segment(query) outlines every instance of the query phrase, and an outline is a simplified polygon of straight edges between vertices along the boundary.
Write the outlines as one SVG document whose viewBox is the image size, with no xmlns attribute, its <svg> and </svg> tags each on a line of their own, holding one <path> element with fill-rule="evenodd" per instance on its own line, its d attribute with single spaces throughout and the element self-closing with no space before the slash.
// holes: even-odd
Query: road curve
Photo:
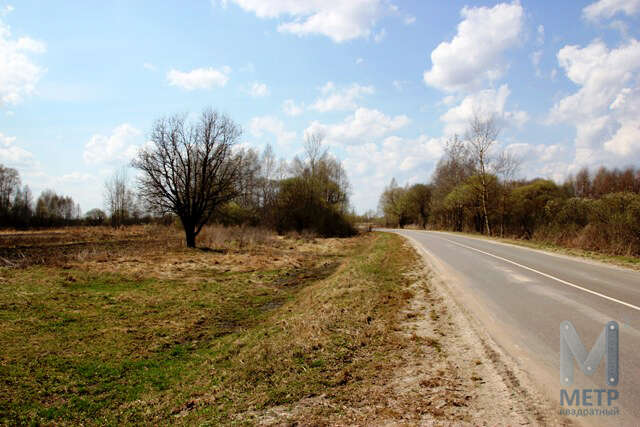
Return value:
<svg viewBox="0 0 640 427">
<path fill-rule="evenodd" d="M 572 321 L 588 353 L 608 321 L 615 320 L 620 324 L 619 347 L 620 379 L 618 384 L 620 416 L 582 418 L 587 424 L 640 425 L 640 272 L 573 257 L 559 255 L 532 249 L 449 233 L 408 230 L 384 230 L 394 232 L 412 239 L 426 251 L 437 273 L 441 274 L 455 297 L 484 327 L 493 340 L 505 350 L 520 367 L 528 371 L 538 385 L 555 401 L 559 401 L 561 388 L 559 372 L 560 325 L 563 320 Z M 592 377 L 584 376 L 576 364 L 574 370 L 575 388 L 608 389 L 605 379 L 605 364 L 603 359 Z"/>
</svg>

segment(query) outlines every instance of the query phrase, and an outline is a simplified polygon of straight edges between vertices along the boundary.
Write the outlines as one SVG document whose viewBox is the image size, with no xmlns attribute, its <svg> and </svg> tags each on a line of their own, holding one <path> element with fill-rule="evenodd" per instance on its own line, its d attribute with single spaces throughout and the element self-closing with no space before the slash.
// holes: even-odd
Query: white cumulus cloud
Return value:
<svg viewBox="0 0 640 427">
<path fill-rule="evenodd" d="M 278 31 L 290 33 L 300 36 L 315 34 L 324 35 L 339 43 L 358 38 L 367 38 L 371 36 L 377 22 L 386 14 L 391 12 L 390 3 L 386 0 L 308 0 L 304 1 L 288 0 L 232 0 L 245 11 L 254 12 L 259 18 L 280 18 L 281 22 L 278 27 Z"/>
<path fill-rule="evenodd" d="M 304 109 L 304 105 L 299 105 L 292 99 L 288 99 L 283 102 L 283 109 L 284 113 L 290 116 L 297 116 L 303 113 Z"/>
<path fill-rule="evenodd" d="M 380 138 L 406 126 L 410 123 L 410 119 L 406 116 L 402 115 L 391 117 L 377 110 L 360 107 L 356 111 L 345 118 L 342 123 L 332 124 L 323 124 L 317 121 L 312 122 L 305 131 L 305 134 L 314 133 L 319 133 L 325 136 L 325 141 L 331 145 L 356 144 L 361 144 Z"/>
<path fill-rule="evenodd" d="M 132 159 L 135 155 L 142 142 L 142 132 L 131 125 L 124 123 L 113 129 L 111 135 L 94 134 L 84 146 L 83 159 L 88 164 L 95 164 L 119 162 L 126 162 Z"/>
<path fill-rule="evenodd" d="M 251 134 L 256 137 L 262 137 L 266 134 L 270 134 L 276 137 L 276 140 L 279 145 L 288 145 L 296 139 L 296 131 L 287 131 L 283 122 L 278 118 L 271 116 L 259 116 L 251 119 L 249 126 Z"/>
<path fill-rule="evenodd" d="M 36 160 L 32 152 L 25 149 L 14 144 L 16 140 L 16 137 L 4 135 L 3 133 L 0 133 L 0 164 L 7 167 L 11 167 L 19 169 L 21 173 L 27 172 L 30 173 L 35 169 L 39 167 L 39 164 Z"/>
<path fill-rule="evenodd" d="M 210 68 L 199 68 L 185 72 L 173 69 L 167 73 L 167 80 L 171 86 L 177 86 L 187 90 L 206 89 L 210 89 L 214 87 L 222 87 L 227 84 L 231 70 L 230 68 L 225 66 L 219 69 Z"/>
<path fill-rule="evenodd" d="M 263 97 L 268 96 L 270 92 L 268 87 L 265 83 L 253 82 L 249 90 L 249 94 L 254 97 Z"/>
<path fill-rule="evenodd" d="M 356 192 L 353 196 L 353 201 L 356 206 L 375 209 L 379 195 L 394 176 L 402 183 L 426 182 L 435 165 L 442 154 L 445 143 L 444 138 L 434 138 L 423 134 L 415 138 L 404 138 L 393 135 L 377 141 L 372 141 L 357 145 L 345 146 L 346 153 L 343 163 L 350 181 L 354 188 L 367 188 L 368 191 Z"/>
<path fill-rule="evenodd" d="M 431 54 L 432 68 L 424 73 L 424 80 L 426 84 L 443 90 L 452 91 L 475 89 L 479 88 L 484 82 L 493 81 L 502 76 L 506 67 L 503 53 L 520 42 L 523 25 L 524 13 L 519 1 L 512 3 L 501 3 L 491 8 L 485 7 L 470 8 L 465 6 L 460 13 L 464 19 L 459 23 L 455 37 L 449 42 L 441 42 Z"/>
<path fill-rule="evenodd" d="M 445 134 L 463 134 L 468 126 L 471 119 L 477 114 L 482 117 L 491 116 L 497 118 L 499 126 L 521 126 L 529 120 L 529 115 L 524 111 L 517 110 L 513 111 L 508 111 L 506 107 L 507 100 L 511 92 L 507 84 L 503 84 L 497 90 L 493 89 L 487 89 L 476 92 L 467 96 L 457 105 L 451 108 L 439 118 L 445 123 Z"/>
<path fill-rule="evenodd" d="M 580 165 L 599 164 L 614 164 L 623 165 L 628 162 L 640 160 L 640 42 L 632 39 L 626 43 L 615 48 L 609 49 L 604 42 L 597 40 L 584 47 L 576 46 L 565 46 L 557 54 L 558 62 L 568 78 L 579 87 L 577 91 L 559 100 L 552 108 L 549 114 L 549 122 L 574 124 L 576 131 L 575 143 L 576 155 L 575 162 Z"/>
<path fill-rule="evenodd" d="M 27 37 L 22 37 L 17 39 L 13 38 L 9 27 L 0 20 L 0 102 L 5 105 L 19 103 L 27 96 L 34 94 L 36 89 L 37 84 L 46 70 L 32 61 L 31 54 L 43 53 L 47 48 L 43 42 Z"/>
<path fill-rule="evenodd" d="M 605 19 L 609 19 L 619 13 L 623 13 L 627 15 L 633 15 L 640 12 L 640 0 L 599 0 L 587 6 L 583 9 L 583 15 L 587 20 L 594 21 L 599 21 Z"/>
<path fill-rule="evenodd" d="M 375 91 L 374 86 L 365 86 L 355 83 L 345 88 L 338 89 L 333 82 L 328 82 L 321 89 L 322 96 L 315 101 L 309 108 L 319 112 L 338 111 L 353 110 L 357 108 L 357 101 L 366 95 L 372 95 Z"/>
</svg>

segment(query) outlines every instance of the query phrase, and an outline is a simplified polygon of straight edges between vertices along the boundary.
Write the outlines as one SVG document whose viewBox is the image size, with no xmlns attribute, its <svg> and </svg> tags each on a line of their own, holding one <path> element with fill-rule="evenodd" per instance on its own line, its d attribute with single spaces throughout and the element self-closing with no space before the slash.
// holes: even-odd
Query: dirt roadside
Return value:
<svg viewBox="0 0 640 427">
<path fill-rule="evenodd" d="M 302 400 L 291 406 L 273 407 L 256 417 L 257 423 L 263 425 L 479 425 L 491 426 L 510 425 L 574 425 L 569 420 L 559 417 L 553 403 L 536 390 L 529 378 L 482 330 L 479 325 L 451 295 L 443 276 L 439 275 L 426 254 L 408 239 L 405 244 L 419 254 L 415 268 L 405 273 L 411 283 L 407 290 L 412 296 L 398 317 L 402 319 L 395 331 L 406 344 L 394 351 L 400 362 L 384 366 L 391 374 L 358 389 L 358 394 L 349 402 L 339 402 L 325 395 Z"/>
</svg>

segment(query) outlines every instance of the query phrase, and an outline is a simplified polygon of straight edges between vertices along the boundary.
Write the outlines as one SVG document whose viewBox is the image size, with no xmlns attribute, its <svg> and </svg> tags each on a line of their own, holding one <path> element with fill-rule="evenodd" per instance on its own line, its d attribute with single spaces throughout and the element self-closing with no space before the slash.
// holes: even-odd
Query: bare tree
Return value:
<svg viewBox="0 0 640 427">
<path fill-rule="evenodd" d="M 105 206 L 110 216 L 112 226 L 117 227 L 124 225 L 128 218 L 132 216 L 135 209 L 135 196 L 133 192 L 129 187 L 129 184 L 126 167 L 115 172 L 112 177 L 105 182 L 105 190 L 104 194 Z"/>
<path fill-rule="evenodd" d="M 0 215 L 7 215 L 11 207 L 12 198 L 14 197 L 20 186 L 20 178 L 16 169 L 5 167 L 0 164 Z"/>
<path fill-rule="evenodd" d="M 469 127 L 467 131 L 466 138 L 470 148 L 471 154 L 476 164 L 477 171 L 479 176 L 482 208 L 484 219 L 484 224 L 487 234 L 491 236 L 491 231 L 487 209 L 488 199 L 488 177 L 491 161 L 490 152 L 497 139 L 500 131 L 493 116 L 486 118 L 481 118 L 476 112 L 469 123 Z"/>
<path fill-rule="evenodd" d="M 502 179 L 502 189 L 500 213 L 501 218 L 500 227 L 500 236 L 504 236 L 505 228 L 505 221 L 507 205 L 507 200 L 509 195 L 512 190 L 514 183 L 514 179 L 522 163 L 522 159 L 513 153 L 505 150 L 498 155 L 495 160 L 494 170 Z"/>
<path fill-rule="evenodd" d="M 131 164 L 142 172 L 139 182 L 139 193 L 154 210 L 164 213 L 172 212 L 180 218 L 185 232 L 187 247 L 195 247 L 196 237 L 218 207 L 228 202 L 238 195 L 238 183 L 240 168 L 240 163 L 231 150 L 241 135 L 240 127 L 229 118 L 212 110 L 205 110 L 197 123 L 186 125 L 183 115 L 157 120 L 151 134 L 151 146 L 141 150 Z"/>
<path fill-rule="evenodd" d="M 324 135 L 320 133 L 313 133 L 305 135 L 305 143 L 304 144 L 305 152 L 307 159 L 308 166 L 310 167 L 312 176 L 315 172 L 316 166 L 321 159 L 325 158 L 327 154 L 327 150 L 323 148 L 322 143 L 324 139 Z"/>
<path fill-rule="evenodd" d="M 591 178 L 589 170 L 587 167 L 583 167 L 577 174 L 575 178 L 575 190 L 576 196 L 581 197 L 589 197 L 591 193 Z"/>
</svg>

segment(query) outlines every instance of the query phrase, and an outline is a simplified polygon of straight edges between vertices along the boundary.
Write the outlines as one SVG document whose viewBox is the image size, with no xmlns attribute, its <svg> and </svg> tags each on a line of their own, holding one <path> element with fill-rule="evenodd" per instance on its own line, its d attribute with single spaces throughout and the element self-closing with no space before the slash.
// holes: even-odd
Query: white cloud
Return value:
<svg viewBox="0 0 640 427">
<path fill-rule="evenodd" d="M 309 108 L 319 112 L 338 111 L 352 110 L 357 108 L 356 101 L 360 99 L 364 96 L 373 94 L 375 90 L 373 86 L 363 86 L 355 83 L 348 87 L 342 89 L 338 89 L 333 82 L 329 82 L 322 87 L 321 92 L 323 96 L 317 99 Z"/>
<path fill-rule="evenodd" d="M 416 18 L 413 16 L 409 15 L 405 17 L 404 21 L 405 25 L 411 25 L 415 23 L 416 22 Z"/>
<path fill-rule="evenodd" d="M 18 50 L 35 53 L 42 53 L 46 52 L 46 46 L 43 42 L 27 37 L 22 37 L 17 40 L 16 45 L 16 49 Z"/>
<path fill-rule="evenodd" d="M 386 34 L 386 29 L 382 28 L 381 30 L 374 35 L 374 41 L 377 43 L 379 43 L 383 41 L 386 37 L 387 33 Z"/>
<path fill-rule="evenodd" d="M 261 116 L 252 118 L 249 125 L 250 130 L 253 136 L 258 137 L 263 137 L 267 133 L 274 135 L 279 145 L 288 145 L 296 139 L 296 131 L 286 131 L 284 124 L 280 119 L 272 116 Z"/>
<path fill-rule="evenodd" d="M 153 64 L 148 62 L 144 62 L 146 63 L 143 63 L 143 68 L 150 71 L 156 71 L 156 66 Z"/>
<path fill-rule="evenodd" d="M 5 147 L 0 147 L 0 164 L 3 164 L 4 166 L 13 167 L 20 169 L 31 166 L 35 163 L 35 158 L 31 152 L 20 147 L 14 145 L 10 145 Z"/>
<path fill-rule="evenodd" d="M 24 97 L 34 94 L 36 89 L 37 84 L 46 70 L 35 64 L 29 54 L 35 54 L 42 53 L 46 50 L 45 43 L 28 37 L 22 37 L 16 40 L 12 38 L 10 28 L 0 20 L 0 102 L 5 105 L 10 104 L 16 104 L 22 101 Z"/>
<path fill-rule="evenodd" d="M 360 57 L 355 60 L 356 65 L 359 65 L 363 63 L 364 61 L 364 59 Z"/>
<path fill-rule="evenodd" d="M 544 44 L 545 36 L 545 29 L 543 25 L 541 24 L 537 27 L 537 31 L 536 42 L 538 46 L 540 46 Z"/>
<path fill-rule="evenodd" d="M 33 153 L 21 147 L 15 145 L 16 137 L 8 136 L 0 133 L 0 162 L 3 166 L 17 168 L 22 173 L 25 169 L 30 172 L 39 167 L 39 163 L 35 159 Z"/>
<path fill-rule="evenodd" d="M 568 157 L 570 153 L 565 145 L 559 144 L 546 145 L 542 144 L 514 143 L 506 146 L 505 150 L 514 155 L 521 160 L 520 167 L 518 171 L 520 176 L 529 179 L 542 177 L 560 182 L 567 178 L 569 173 L 575 172 Z"/>
<path fill-rule="evenodd" d="M 623 165 L 629 162 L 640 160 L 640 79 L 640 42 L 634 39 L 616 48 L 610 49 L 601 41 L 597 40 L 584 47 L 574 46 L 565 46 L 557 53 L 558 63 L 572 82 L 580 87 L 577 91 L 559 100 L 552 108 L 549 114 L 549 121 L 553 123 L 563 122 L 573 124 L 576 129 L 575 146 L 576 156 L 574 162 L 581 165 L 600 164 Z"/>
<path fill-rule="evenodd" d="M 425 83 L 434 87 L 449 91 L 476 89 L 487 81 L 491 82 L 502 76 L 506 67 L 503 53 L 508 49 L 518 44 L 521 38 L 524 12 L 518 1 L 510 4 L 501 3 L 491 8 L 484 7 L 472 8 L 464 7 L 461 12 L 463 19 L 458 26 L 456 36 L 449 42 L 441 42 L 431 54 L 432 68 L 424 73 L 424 79 Z"/>
<path fill-rule="evenodd" d="M 58 183 L 63 184 L 86 184 L 88 182 L 97 180 L 94 175 L 88 173 L 74 172 L 70 172 L 72 173 L 65 174 L 54 180 Z"/>
<path fill-rule="evenodd" d="M 395 79 L 392 83 L 393 87 L 398 91 L 403 91 L 404 87 L 407 83 L 406 81 L 396 80 Z"/>
<path fill-rule="evenodd" d="M 640 152 L 640 123 L 623 123 L 613 136 L 603 144 L 606 150 L 621 156 L 626 156 L 635 155 L 636 158 L 639 151 Z"/>
<path fill-rule="evenodd" d="M 284 113 L 290 116 L 297 116 L 303 113 L 304 109 L 304 105 L 297 105 L 293 99 L 288 99 L 283 102 L 283 109 Z"/>
<path fill-rule="evenodd" d="M 370 37 L 377 22 L 382 16 L 390 11 L 387 1 L 381 0 L 310 0 L 306 1 L 286 0 L 232 0 L 246 11 L 252 12 L 261 18 L 278 18 L 285 19 L 278 25 L 278 31 L 291 33 L 300 36 L 315 34 L 324 35 L 339 43 L 353 39 Z"/>
<path fill-rule="evenodd" d="M 542 73 L 540 67 L 540 63 L 542 58 L 543 52 L 542 50 L 538 50 L 534 52 L 529 56 L 534 67 L 535 71 L 537 77 L 542 77 Z"/>
<path fill-rule="evenodd" d="M 13 137 L 7 136 L 0 132 L 0 144 L 4 145 L 5 147 L 11 145 L 16 139 L 16 137 Z"/>
<path fill-rule="evenodd" d="M 433 138 L 426 135 L 421 135 L 414 139 L 403 138 L 396 136 L 389 136 L 380 141 L 372 141 L 357 145 L 345 146 L 346 153 L 343 163 L 353 187 L 368 190 L 355 192 L 352 199 L 356 206 L 367 208 L 375 208 L 380 193 L 394 176 L 402 182 L 426 182 L 432 169 L 442 154 L 445 142 L 444 138 Z"/>
<path fill-rule="evenodd" d="M 443 98 L 441 102 L 443 105 L 450 106 L 454 104 L 457 100 L 458 98 L 454 95 L 448 95 Z"/>
<path fill-rule="evenodd" d="M 506 151 L 512 153 L 525 162 L 549 162 L 557 158 L 561 155 L 566 152 L 566 148 L 563 145 L 557 144 L 548 145 L 540 144 L 535 145 L 526 143 L 515 143 L 505 146 Z"/>
<path fill-rule="evenodd" d="M 130 125 L 125 123 L 120 125 L 113 129 L 111 135 L 107 136 L 100 134 L 94 134 L 84 146 L 83 159 L 88 164 L 95 164 L 119 162 L 124 163 L 132 159 L 135 155 L 142 142 L 142 132 Z"/>
<path fill-rule="evenodd" d="M 597 21 L 605 19 L 609 19 L 619 13 L 623 13 L 630 16 L 640 12 L 640 0 L 599 0 L 587 6 L 583 10 L 583 15 L 585 19 L 592 21 Z"/>
<path fill-rule="evenodd" d="M 327 125 L 316 121 L 312 122 L 305 131 L 305 134 L 314 133 L 319 133 L 325 135 L 325 140 L 329 145 L 360 144 L 383 137 L 409 124 L 410 120 L 407 116 L 403 115 L 392 117 L 374 109 L 369 109 L 360 107 L 356 111 L 345 118 L 343 122 L 336 124 Z"/>
<path fill-rule="evenodd" d="M 268 96 L 270 92 L 268 87 L 265 83 L 253 82 L 249 90 L 249 94 L 254 97 L 263 97 Z"/>
<path fill-rule="evenodd" d="M 539 65 L 542 57 L 543 51 L 541 50 L 537 50 L 531 54 L 531 60 L 534 65 L 537 66 Z"/>
<path fill-rule="evenodd" d="M 0 15 L 3 16 L 5 16 L 12 12 L 14 9 L 14 7 L 12 5 L 8 4 L 0 11 Z"/>
<path fill-rule="evenodd" d="M 226 85 L 229 79 L 230 68 L 225 66 L 220 69 L 208 68 L 198 68 L 188 72 L 184 72 L 173 69 L 167 73 L 167 80 L 171 86 L 177 86 L 187 90 L 204 89 L 210 89 L 214 87 L 222 87 Z"/>
<path fill-rule="evenodd" d="M 507 100 L 511 92 L 507 84 L 502 84 L 498 90 L 492 89 L 488 89 L 476 92 L 467 96 L 457 105 L 451 108 L 439 118 L 445 123 L 445 134 L 450 135 L 455 133 L 459 134 L 463 134 L 468 126 L 469 122 L 476 113 L 482 116 L 494 116 L 502 127 L 510 125 L 521 126 L 529 120 L 529 115 L 524 111 L 507 111 L 506 106 Z"/>
</svg>

